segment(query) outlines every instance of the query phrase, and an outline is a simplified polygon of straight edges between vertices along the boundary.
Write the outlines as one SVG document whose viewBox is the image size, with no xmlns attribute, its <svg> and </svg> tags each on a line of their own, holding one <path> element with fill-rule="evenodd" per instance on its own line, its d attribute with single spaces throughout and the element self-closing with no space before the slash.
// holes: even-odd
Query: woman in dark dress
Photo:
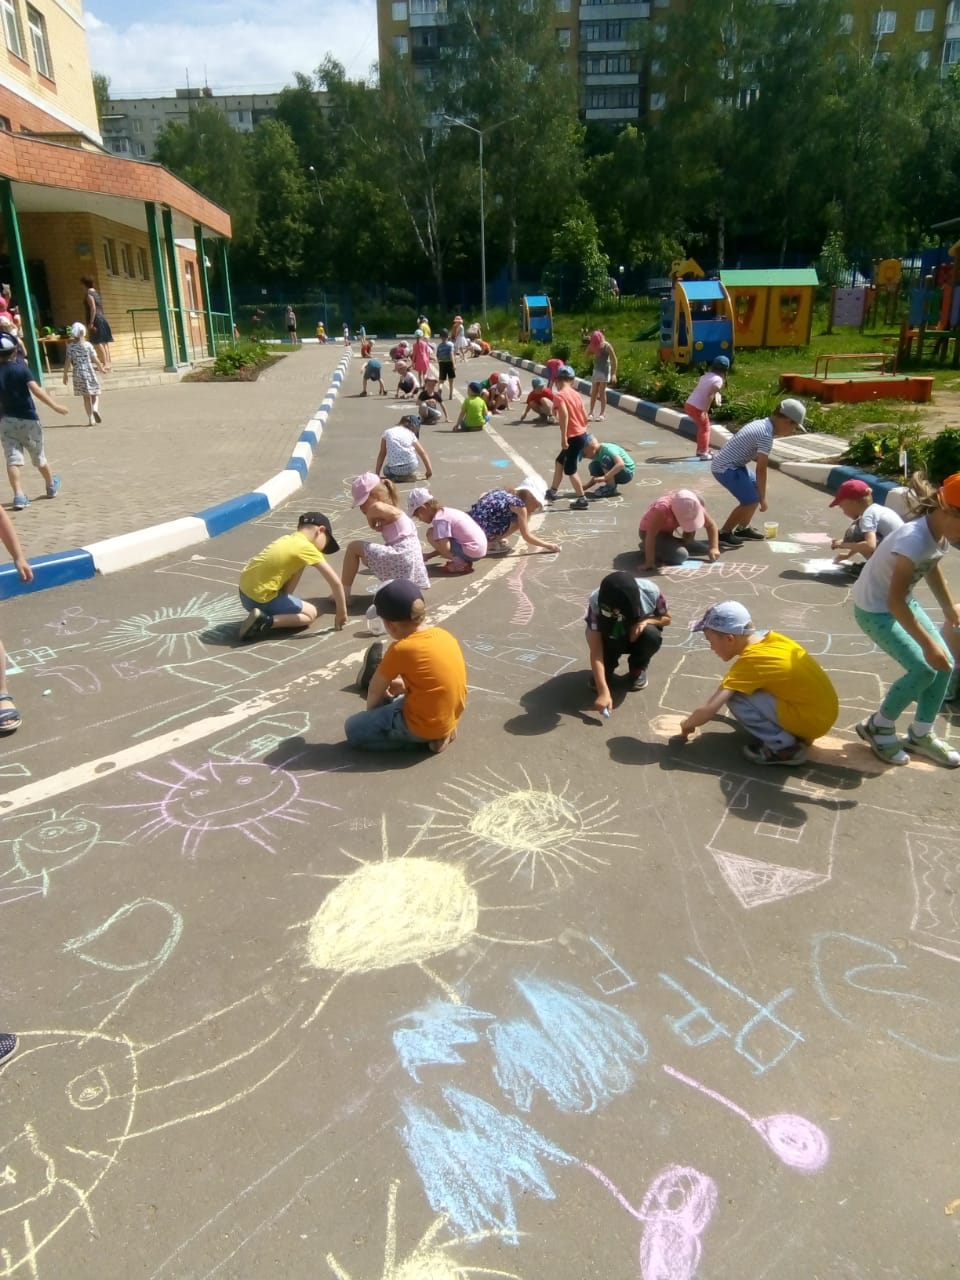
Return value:
<svg viewBox="0 0 960 1280">
<path fill-rule="evenodd" d="M 105 373 L 111 370 L 109 346 L 113 341 L 112 331 L 103 310 L 101 298 L 96 288 L 93 277 L 83 275 L 80 282 L 86 287 L 85 304 L 86 323 L 89 341 L 93 344 Z"/>
</svg>

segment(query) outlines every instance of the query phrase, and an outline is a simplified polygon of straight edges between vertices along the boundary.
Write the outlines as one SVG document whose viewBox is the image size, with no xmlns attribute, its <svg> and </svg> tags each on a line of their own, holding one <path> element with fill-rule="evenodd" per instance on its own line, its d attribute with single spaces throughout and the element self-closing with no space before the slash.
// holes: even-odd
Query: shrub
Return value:
<svg viewBox="0 0 960 1280">
<path fill-rule="evenodd" d="M 555 343 L 551 349 L 551 356 L 565 361 L 569 361 L 571 348 L 569 343 Z"/>
<path fill-rule="evenodd" d="M 928 460 L 934 440 L 923 437 L 919 426 L 899 426 L 886 431 L 871 430 L 860 433 L 850 441 L 843 460 L 851 465 L 864 468 L 883 476 L 896 476 L 902 473 L 900 458 L 901 451 L 906 448 L 908 455 L 907 473 L 928 467 Z"/>
<path fill-rule="evenodd" d="M 220 351 L 214 362 L 213 369 L 215 374 L 221 376 L 233 375 L 246 367 L 259 367 L 270 361 L 271 355 L 269 347 L 263 342 L 252 340 L 238 342 Z"/>
<path fill-rule="evenodd" d="M 937 485 L 941 484 L 948 476 L 960 471 L 960 429 L 948 428 L 941 431 L 938 435 L 927 442 L 926 457 L 926 467 L 931 482 Z"/>
</svg>

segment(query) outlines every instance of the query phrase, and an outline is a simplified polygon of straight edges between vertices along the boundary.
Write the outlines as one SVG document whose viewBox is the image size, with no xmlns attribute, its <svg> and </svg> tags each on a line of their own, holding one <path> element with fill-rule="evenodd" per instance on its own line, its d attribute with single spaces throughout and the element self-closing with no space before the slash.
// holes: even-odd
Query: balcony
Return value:
<svg viewBox="0 0 960 1280">
<path fill-rule="evenodd" d="M 591 108 L 587 107 L 582 116 L 587 121 L 626 121 L 639 119 L 640 107 L 623 107 Z"/>
<path fill-rule="evenodd" d="M 581 0 L 580 7 L 580 20 L 604 20 L 625 19 L 630 20 L 649 19 L 651 15 L 651 3 L 647 0 L 635 0 L 631 3 L 626 0 L 622 3 L 591 3 Z"/>
</svg>

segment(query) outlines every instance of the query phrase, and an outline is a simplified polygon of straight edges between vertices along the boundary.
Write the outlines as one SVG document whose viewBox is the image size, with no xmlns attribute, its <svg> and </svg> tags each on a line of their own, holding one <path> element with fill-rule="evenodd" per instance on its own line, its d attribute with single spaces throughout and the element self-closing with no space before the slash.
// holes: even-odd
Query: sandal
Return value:
<svg viewBox="0 0 960 1280">
<path fill-rule="evenodd" d="M 12 697 L 8 694 L 0 695 L 0 703 L 10 703 L 9 708 L 0 710 L 0 734 L 10 734 L 16 731 L 22 724 L 22 719 L 13 702 Z"/>
</svg>

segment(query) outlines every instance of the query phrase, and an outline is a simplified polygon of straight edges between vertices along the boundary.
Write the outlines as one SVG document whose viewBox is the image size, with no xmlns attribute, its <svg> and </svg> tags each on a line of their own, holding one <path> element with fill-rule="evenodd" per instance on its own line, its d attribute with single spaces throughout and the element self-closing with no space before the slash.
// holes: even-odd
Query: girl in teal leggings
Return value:
<svg viewBox="0 0 960 1280">
<path fill-rule="evenodd" d="M 881 760 L 898 765 L 908 764 L 910 752 L 950 768 L 960 767 L 960 753 L 933 732 L 935 719 L 940 711 L 954 664 L 954 655 L 960 648 L 960 616 L 939 562 L 950 546 L 960 546 L 960 472 L 949 477 L 937 491 L 915 477 L 913 484 L 915 517 L 886 538 L 865 566 L 853 590 L 856 621 L 868 637 L 903 667 L 905 672 L 890 687 L 878 711 L 857 726 L 858 734 Z M 924 577 L 944 615 L 943 635 L 913 597 L 913 587 Z M 916 703 L 915 717 L 904 739 L 896 734 L 896 721 L 911 703 Z"/>
</svg>

